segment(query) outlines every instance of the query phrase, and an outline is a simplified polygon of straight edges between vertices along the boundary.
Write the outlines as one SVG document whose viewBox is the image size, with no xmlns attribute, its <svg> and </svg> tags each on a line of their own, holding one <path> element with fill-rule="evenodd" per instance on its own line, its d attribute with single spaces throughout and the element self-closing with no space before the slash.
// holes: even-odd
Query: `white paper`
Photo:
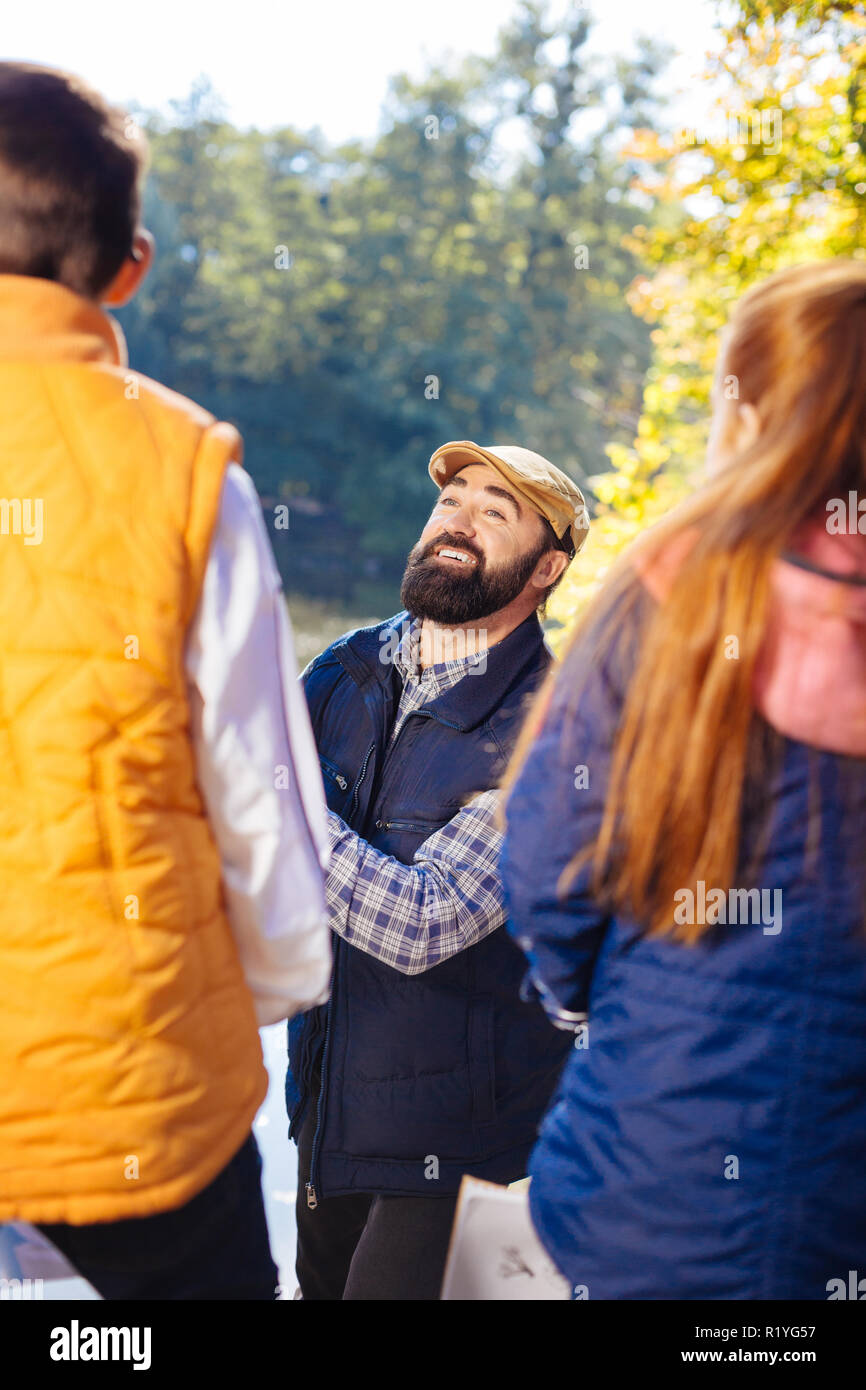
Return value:
<svg viewBox="0 0 866 1390">
<path fill-rule="evenodd" d="M 572 1294 L 568 1282 L 558 1271 L 539 1240 L 531 1221 L 526 1188 L 508 1188 L 465 1176 L 462 1181 L 441 1295 L 442 1301 L 568 1300 Z"/>
</svg>

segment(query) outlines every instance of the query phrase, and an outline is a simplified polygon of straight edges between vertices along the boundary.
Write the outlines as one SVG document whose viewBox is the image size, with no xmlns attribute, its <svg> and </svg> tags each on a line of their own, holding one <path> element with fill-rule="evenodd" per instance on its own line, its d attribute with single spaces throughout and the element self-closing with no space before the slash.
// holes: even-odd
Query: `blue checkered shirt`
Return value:
<svg viewBox="0 0 866 1390">
<path fill-rule="evenodd" d="M 477 796 L 417 848 L 411 864 L 404 864 L 372 847 L 332 812 L 328 813 L 332 857 L 327 871 L 326 892 L 332 929 L 348 942 L 408 976 L 422 973 L 487 936 L 504 923 L 503 893 L 498 866 L 503 837 L 494 822 L 498 791 L 492 789 Z M 418 659 L 420 624 L 414 621 L 406 629 L 393 655 L 404 682 L 403 691 L 390 738 L 392 743 L 409 715 L 469 674 L 473 666 L 485 660 L 486 652 L 421 668 Z"/>
</svg>

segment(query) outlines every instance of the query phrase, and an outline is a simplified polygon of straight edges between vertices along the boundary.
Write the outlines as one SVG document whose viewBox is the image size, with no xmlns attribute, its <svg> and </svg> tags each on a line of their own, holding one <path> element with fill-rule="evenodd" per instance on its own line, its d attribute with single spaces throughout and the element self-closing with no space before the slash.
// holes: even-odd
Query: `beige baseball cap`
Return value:
<svg viewBox="0 0 866 1390">
<path fill-rule="evenodd" d="M 548 520 L 560 541 L 568 534 L 576 553 L 581 549 L 589 530 L 589 518 L 583 494 L 575 482 L 560 469 L 539 454 L 519 446 L 507 445 L 480 446 L 470 440 L 446 442 L 433 453 L 429 465 L 430 476 L 441 489 L 457 471 L 471 463 L 485 463 L 497 470 L 502 476 L 534 509 Z"/>
</svg>

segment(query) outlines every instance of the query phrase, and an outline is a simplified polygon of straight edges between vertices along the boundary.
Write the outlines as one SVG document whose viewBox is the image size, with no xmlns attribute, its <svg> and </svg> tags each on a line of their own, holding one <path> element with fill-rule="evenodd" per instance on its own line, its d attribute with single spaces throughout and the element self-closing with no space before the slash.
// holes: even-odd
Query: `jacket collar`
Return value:
<svg viewBox="0 0 866 1390">
<path fill-rule="evenodd" d="M 755 706 L 770 725 L 788 738 L 836 753 L 866 758 L 866 583 L 866 538 L 858 532 L 828 534 L 824 518 L 805 521 L 790 538 L 788 551 L 773 564 L 767 623 L 754 671 L 752 693 Z M 664 602 L 681 565 L 685 562 L 698 533 L 693 528 L 675 537 L 666 551 L 647 564 L 637 552 L 633 560 L 644 585 L 658 602 Z"/>
<path fill-rule="evenodd" d="M 424 712 L 461 731 L 472 729 L 487 720 L 500 705 L 510 690 L 520 684 L 533 669 L 544 670 L 553 658 L 546 645 L 543 631 L 536 615 L 531 614 L 503 640 L 489 649 L 485 670 L 470 672 L 454 685 L 424 706 Z M 395 671 L 394 661 L 388 657 L 388 640 L 393 640 L 394 648 L 411 621 L 409 614 L 404 610 L 384 623 L 351 632 L 335 644 L 334 652 L 355 682 L 362 688 L 372 681 L 389 686 Z"/>
<path fill-rule="evenodd" d="M 786 736 L 827 750 L 861 758 L 866 756 L 866 537 L 860 533 L 828 534 L 823 521 L 804 523 L 792 539 L 790 552 L 775 563 L 771 581 L 772 601 L 764 640 L 755 668 L 753 687 L 755 702 L 766 720 Z"/>
<path fill-rule="evenodd" d="M 0 278 L 0 360 L 21 360 L 98 362 L 127 366 L 128 360 L 125 338 L 118 324 L 95 303 L 54 282 L 34 277 L 2 274 Z"/>
</svg>

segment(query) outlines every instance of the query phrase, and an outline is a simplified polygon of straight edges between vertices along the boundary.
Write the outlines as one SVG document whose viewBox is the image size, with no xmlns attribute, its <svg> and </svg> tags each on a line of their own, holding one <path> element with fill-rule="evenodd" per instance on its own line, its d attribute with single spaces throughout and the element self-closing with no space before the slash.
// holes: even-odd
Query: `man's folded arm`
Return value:
<svg viewBox="0 0 866 1390">
<path fill-rule="evenodd" d="M 418 847 L 411 864 L 405 864 L 375 848 L 349 828 L 333 811 L 327 814 L 332 853 L 326 879 L 326 892 L 332 929 L 351 944 L 407 975 L 417 975 L 471 946 L 502 925 L 505 913 L 498 861 L 503 838 L 495 823 L 496 791 L 487 791 L 476 797 Z"/>
</svg>

